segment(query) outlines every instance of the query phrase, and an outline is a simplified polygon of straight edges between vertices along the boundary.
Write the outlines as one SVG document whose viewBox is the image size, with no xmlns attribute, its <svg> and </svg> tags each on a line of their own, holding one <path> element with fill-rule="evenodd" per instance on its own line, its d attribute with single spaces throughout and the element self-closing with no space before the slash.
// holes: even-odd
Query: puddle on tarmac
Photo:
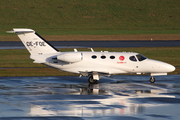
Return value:
<svg viewBox="0 0 180 120">
<path fill-rule="evenodd" d="M 111 78 L 102 78 L 98 84 L 89 84 L 85 78 L 80 78 L 72 76 L 66 77 L 4 77 L 0 78 L 0 119 L 20 119 L 18 120 L 25 119 L 29 120 L 32 119 L 36 119 L 40 120 L 45 118 L 50 119 L 118 119 L 131 119 L 135 120 L 142 119 L 176 119 L 180 117 L 179 111 L 180 103 L 180 74 L 175 76 L 167 76 L 157 78 L 157 82 L 154 84 L 148 83 L 149 76 L 115 76 Z"/>
</svg>

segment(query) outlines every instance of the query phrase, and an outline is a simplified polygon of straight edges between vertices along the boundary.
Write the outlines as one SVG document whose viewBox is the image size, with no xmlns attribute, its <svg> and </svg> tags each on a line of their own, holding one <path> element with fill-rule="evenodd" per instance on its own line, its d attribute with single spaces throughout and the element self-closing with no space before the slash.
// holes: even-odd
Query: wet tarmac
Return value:
<svg viewBox="0 0 180 120">
<path fill-rule="evenodd" d="M 128 120 L 169 120 L 171 119 L 176 120 L 180 120 L 180 75 L 174 75 L 162 76 L 156 77 L 156 84 L 149 83 L 149 76 L 130 76 L 122 75 L 120 76 L 102 77 L 98 84 L 90 84 L 87 82 L 87 78 L 84 77 L 80 78 L 76 76 L 50 77 L 0 77 L 0 120 L 59 120 L 63 119 L 70 120 L 81 120 L 85 119 L 89 120 L 93 119 L 106 120 L 115 120 L 119 119 Z"/>
</svg>

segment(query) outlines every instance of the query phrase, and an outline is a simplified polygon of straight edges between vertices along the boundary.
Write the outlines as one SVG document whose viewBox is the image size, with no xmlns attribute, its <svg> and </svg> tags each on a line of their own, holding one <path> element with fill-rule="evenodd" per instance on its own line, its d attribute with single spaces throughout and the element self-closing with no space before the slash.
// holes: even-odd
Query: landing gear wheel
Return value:
<svg viewBox="0 0 180 120">
<path fill-rule="evenodd" d="M 151 83 L 154 83 L 155 82 L 155 78 L 153 77 L 151 77 L 150 80 Z"/>
<path fill-rule="evenodd" d="M 91 83 L 97 83 L 97 80 L 94 80 L 92 76 L 90 76 L 88 80 L 90 84 Z"/>
</svg>

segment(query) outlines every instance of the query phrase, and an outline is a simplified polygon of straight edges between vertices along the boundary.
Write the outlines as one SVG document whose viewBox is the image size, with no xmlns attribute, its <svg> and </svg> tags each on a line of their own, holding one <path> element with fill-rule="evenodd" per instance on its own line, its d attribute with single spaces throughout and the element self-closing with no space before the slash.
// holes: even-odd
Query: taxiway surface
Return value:
<svg viewBox="0 0 180 120">
<path fill-rule="evenodd" d="M 124 75 L 120 76 L 102 77 L 98 84 L 90 84 L 87 82 L 87 78 L 84 77 L 80 78 L 76 76 L 58 77 L 0 77 L 0 120 L 50 120 L 71 119 L 75 120 L 88 119 L 86 120 L 92 119 L 107 120 L 111 119 L 115 120 L 119 119 L 128 120 L 167 120 L 171 119 L 175 120 L 179 120 L 180 116 L 180 75 L 170 75 L 166 76 L 156 77 L 156 84 L 149 83 L 149 76 L 129 76 Z"/>
<path fill-rule="evenodd" d="M 180 40 L 162 41 L 134 41 L 128 40 L 130 41 L 50 41 L 48 42 L 57 48 L 65 48 L 70 47 L 74 48 L 83 47 L 163 47 L 175 47 L 180 46 Z M 0 41 L 0 49 L 26 49 L 21 41 Z"/>
</svg>

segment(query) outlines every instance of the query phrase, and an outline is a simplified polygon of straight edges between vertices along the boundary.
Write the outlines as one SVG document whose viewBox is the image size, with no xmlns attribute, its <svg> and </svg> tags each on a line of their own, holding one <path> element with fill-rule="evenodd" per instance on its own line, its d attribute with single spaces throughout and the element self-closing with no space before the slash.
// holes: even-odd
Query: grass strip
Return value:
<svg viewBox="0 0 180 120">
<path fill-rule="evenodd" d="M 180 40 L 180 34 L 140 34 L 132 35 L 134 34 L 122 35 L 112 35 L 114 34 L 110 35 L 43 35 L 41 34 L 42 37 L 49 41 L 100 41 L 105 40 L 103 41 L 108 40 L 108 41 L 115 40 Z M 14 35 L 10 34 L 12 35 L 1 35 L 0 37 L 0 41 L 20 41 L 20 39 L 16 36 L 18 35 L 12 34 Z"/>
<path fill-rule="evenodd" d="M 80 0 L 76 1 L 72 0 L 55 0 L 51 1 L 47 0 L 10 0 L 1 0 L 0 3 L 0 27 L 0 33 L 13 27 L 20 28 L 31 28 L 40 31 L 44 32 L 48 31 L 65 31 L 60 33 L 63 34 L 110 34 L 114 33 L 118 34 L 123 31 L 129 34 L 129 30 L 143 34 L 144 34 L 150 30 L 152 30 L 166 34 L 165 31 L 168 30 L 168 31 L 179 30 L 180 26 L 179 22 L 180 18 L 179 14 L 180 12 L 179 6 L 180 2 L 179 0 L 117 0 L 113 0 L 109 1 L 103 0 L 94 0 L 88 1 Z"/>
<path fill-rule="evenodd" d="M 60 71 L 56 69 L 50 68 L 11 68 L 9 69 L 0 69 L 0 75 L 1 77 L 20 76 L 75 76 L 76 74 L 66 72 Z"/>
</svg>

